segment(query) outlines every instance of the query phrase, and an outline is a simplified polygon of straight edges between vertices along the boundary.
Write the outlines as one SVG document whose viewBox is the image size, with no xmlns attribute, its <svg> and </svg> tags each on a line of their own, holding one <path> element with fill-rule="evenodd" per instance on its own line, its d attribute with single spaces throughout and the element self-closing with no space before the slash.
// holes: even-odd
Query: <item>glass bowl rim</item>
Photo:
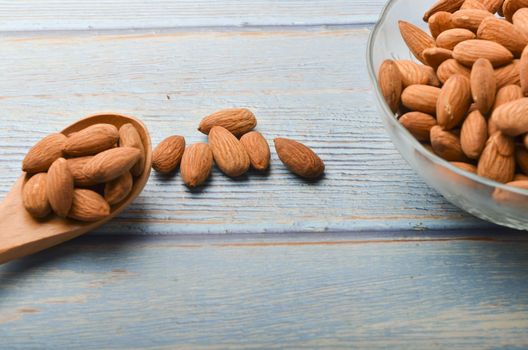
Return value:
<svg viewBox="0 0 528 350">
<path fill-rule="evenodd" d="M 366 57 L 368 74 L 375 93 L 376 97 L 381 105 L 382 109 L 392 126 L 397 128 L 407 134 L 413 147 L 424 157 L 435 164 L 440 165 L 450 170 L 460 176 L 467 178 L 487 187 L 497 188 L 522 195 L 528 196 L 528 190 L 526 189 L 510 186 L 478 175 L 459 168 L 428 150 L 418 141 L 412 136 L 408 130 L 399 123 L 385 101 L 381 93 L 373 60 L 374 42 L 378 34 L 381 29 L 381 25 L 387 20 L 388 15 L 394 6 L 399 0 L 388 0 L 384 6 L 378 20 L 375 24 L 369 35 L 366 50 Z"/>
</svg>

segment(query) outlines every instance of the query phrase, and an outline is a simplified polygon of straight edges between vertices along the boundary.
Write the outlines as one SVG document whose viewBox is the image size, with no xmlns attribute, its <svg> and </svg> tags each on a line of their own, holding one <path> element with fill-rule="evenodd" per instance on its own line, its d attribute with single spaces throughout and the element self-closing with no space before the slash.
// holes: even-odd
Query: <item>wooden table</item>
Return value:
<svg viewBox="0 0 528 350">
<path fill-rule="evenodd" d="M 0 0 L 0 198 L 20 174 L 20 163 L 27 149 L 40 138 L 87 114 L 108 110 L 142 117 L 150 129 L 155 144 L 170 134 L 185 134 L 188 144 L 206 139 L 195 130 L 201 117 L 222 107 L 247 106 L 258 115 L 260 131 L 270 139 L 279 135 L 304 141 L 318 151 L 327 164 L 326 178 L 316 183 L 304 183 L 285 170 L 273 152 L 273 169 L 266 175 L 253 174 L 231 181 L 216 170 L 204 190 L 192 193 L 183 186 L 179 175 L 169 178 L 153 175 L 143 194 L 128 211 L 97 232 L 39 254 L 0 267 L 0 349 L 48 348 L 53 349 L 298 348 L 528 348 L 528 241 L 525 233 L 503 229 L 473 218 L 449 204 L 414 173 L 393 147 L 380 123 L 366 73 L 365 47 L 369 31 L 379 14 L 384 0 L 192 0 L 100 0 L 96 1 Z"/>
</svg>

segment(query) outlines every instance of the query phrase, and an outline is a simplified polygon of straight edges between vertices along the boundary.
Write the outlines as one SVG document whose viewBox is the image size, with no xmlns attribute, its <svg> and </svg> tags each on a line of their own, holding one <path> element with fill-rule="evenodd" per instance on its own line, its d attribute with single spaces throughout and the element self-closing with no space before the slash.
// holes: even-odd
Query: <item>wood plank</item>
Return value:
<svg viewBox="0 0 528 350">
<path fill-rule="evenodd" d="M 233 106 L 247 106 L 256 112 L 259 122 L 258 129 L 271 141 L 274 136 L 296 138 L 314 148 L 327 163 L 326 177 L 317 183 L 303 182 L 288 172 L 273 153 L 272 172 L 264 175 L 253 173 L 239 180 L 231 180 L 215 170 L 210 182 L 202 191 L 191 192 L 182 183 L 179 175 L 169 178 L 153 175 L 144 192 L 129 211 L 100 231 L 110 233 L 190 233 L 336 231 L 438 229 L 481 227 L 487 225 L 453 207 L 415 175 L 394 148 L 382 127 L 368 81 L 364 59 L 365 44 L 368 33 L 367 29 L 318 27 L 309 29 L 273 29 L 266 31 L 248 29 L 217 31 L 166 31 L 162 33 L 108 34 L 79 33 L 31 35 L 22 33 L 0 37 L 3 55 L 0 60 L 0 195 L 6 193 L 17 177 L 24 154 L 35 141 L 85 115 L 108 110 L 134 115 L 143 119 L 151 131 L 154 144 L 171 134 L 186 135 L 188 144 L 207 139 L 195 130 L 201 117 L 221 108 Z"/>
<path fill-rule="evenodd" d="M 331 1 L 319 0 L 304 1 L 294 0 L 269 1 L 265 0 L 199 0 L 156 0 L 147 2 L 142 0 L 100 0 L 96 1 L 84 0 L 19 0 L 15 1 L 0 0 L 0 31 L 113 29 L 126 28 L 160 28 L 190 26 L 245 26 L 337 24 L 372 23 L 376 20 L 385 0 L 335 0 Z"/>
<path fill-rule="evenodd" d="M 391 239 L 348 236 L 294 236 L 289 238 L 266 236 L 240 238 L 218 237 L 195 239 L 188 237 L 154 238 L 125 237 L 85 238 L 38 255 L 0 267 L 0 331 L 2 347 L 12 349 L 44 348 L 57 349 L 163 349 L 186 348 L 213 349 L 270 348 L 357 348 L 426 349 L 528 348 L 528 283 L 528 243 L 525 236 L 507 234 L 480 238 L 478 232 L 466 239 L 464 235 L 433 235 L 415 240 L 399 235 Z"/>
</svg>

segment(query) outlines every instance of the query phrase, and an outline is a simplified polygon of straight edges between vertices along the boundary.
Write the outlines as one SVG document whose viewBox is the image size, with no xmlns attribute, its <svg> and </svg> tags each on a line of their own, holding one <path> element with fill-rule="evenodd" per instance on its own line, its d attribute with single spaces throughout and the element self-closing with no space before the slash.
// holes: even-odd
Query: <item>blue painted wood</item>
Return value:
<svg viewBox="0 0 528 350">
<path fill-rule="evenodd" d="M 0 333 L 3 349 L 47 348 L 54 349 L 163 349 L 186 348 L 214 349 L 271 348 L 381 348 L 404 349 L 445 348 L 463 349 L 486 348 L 528 348 L 528 286 L 525 281 L 528 270 L 528 242 L 525 236 L 502 231 L 502 236 L 488 237 L 485 232 L 440 234 L 430 233 L 419 240 L 396 234 L 391 237 L 370 235 L 269 235 L 150 238 L 129 236 L 84 238 L 37 255 L 0 267 Z"/>
</svg>

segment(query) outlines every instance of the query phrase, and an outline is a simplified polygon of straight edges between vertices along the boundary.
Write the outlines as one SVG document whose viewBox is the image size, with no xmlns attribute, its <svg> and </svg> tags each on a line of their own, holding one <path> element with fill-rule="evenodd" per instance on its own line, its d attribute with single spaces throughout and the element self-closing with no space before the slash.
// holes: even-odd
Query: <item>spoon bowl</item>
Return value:
<svg viewBox="0 0 528 350">
<path fill-rule="evenodd" d="M 84 118 L 65 128 L 62 133 L 67 136 L 72 133 L 79 131 L 91 125 L 101 123 L 111 124 L 119 128 L 124 124 L 131 123 L 137 130 L 142 140 L 146 157 L 145 168 L 141 176 L 135 178 L 131 192 L 123 201 L 116 206 L 112 206 L 110 215 L 101 220 L 94 222 L 81 222 L 70 219 L 63 219 L 54 215 L 42 220 L 33 218 L 24 208 L 22 198 L 22 188 L 29 177 L 26 173 L 22 174 L 4 200 L 0 205 L 0 264 L 34 253 L 82 235 L 99 227 L 116 216 L 129 206 L 142 191 L 148 180 L 151 168 L 152 153 L 150 136 L 146 127 L 140 120 L 130 116 L 111 113 L 102 113 Z"/>
</svg>

